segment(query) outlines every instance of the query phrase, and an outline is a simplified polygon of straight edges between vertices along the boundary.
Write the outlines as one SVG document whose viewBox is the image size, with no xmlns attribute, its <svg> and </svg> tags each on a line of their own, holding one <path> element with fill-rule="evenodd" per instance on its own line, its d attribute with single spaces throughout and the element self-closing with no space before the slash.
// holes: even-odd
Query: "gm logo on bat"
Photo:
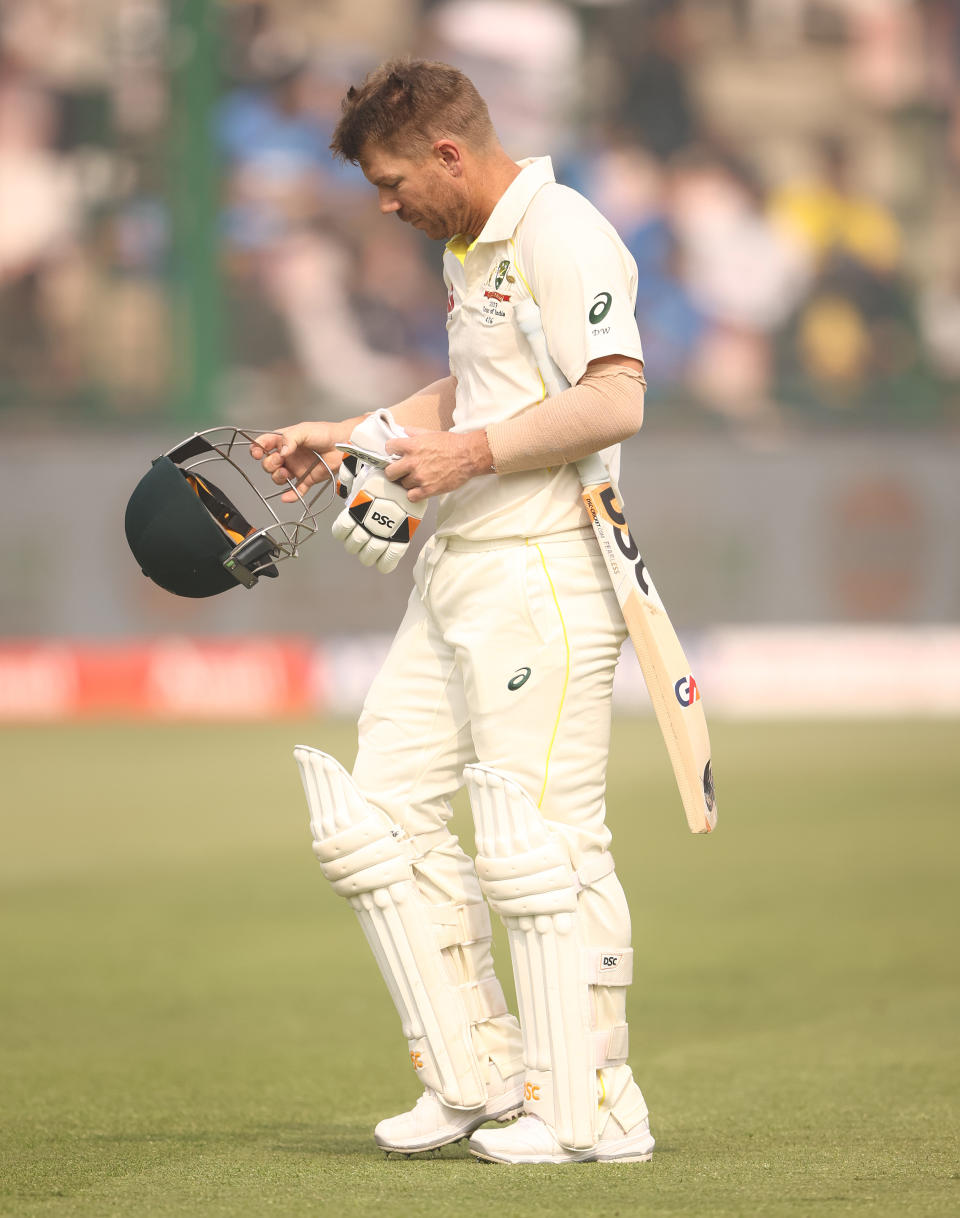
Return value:
<svg viewBox="0 0 960 1218">
<path fill-rule="evenodd" d="M 696 681 L 692 674 L 687 674 L 675 683 L 675 694 L 680 705 L 686 708 L 702 698 Z"/>
</svg>

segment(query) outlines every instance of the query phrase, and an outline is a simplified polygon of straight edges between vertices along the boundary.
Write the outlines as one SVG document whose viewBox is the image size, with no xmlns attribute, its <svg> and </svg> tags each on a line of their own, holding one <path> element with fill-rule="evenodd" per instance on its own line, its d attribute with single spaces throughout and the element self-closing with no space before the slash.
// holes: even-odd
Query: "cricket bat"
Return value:
<svg viewBox="0 0 960 1218">
<path fill-rule="evenodd" d="M 694 833 L 710 833 L 718 821 L 708 730 L 700 691 L 663 603 L 653 583 L 627 521 L 620 492 L 598 453 L 576 462 L 583 489 L 582 496 L 631 639 L 668 752 L 690 830 Z M 548 395 L 553 396 L 570 386 L 549 354 L 537 304 L 532 300 L 519 302 L 514 317 L 529 342 Z"/>
</svg>

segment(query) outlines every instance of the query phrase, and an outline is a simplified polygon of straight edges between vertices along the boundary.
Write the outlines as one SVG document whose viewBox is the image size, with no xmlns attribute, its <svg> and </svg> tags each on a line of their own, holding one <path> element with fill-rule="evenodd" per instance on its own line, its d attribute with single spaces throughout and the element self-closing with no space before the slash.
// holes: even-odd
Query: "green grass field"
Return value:
<svg viewBox="0 0 960 1218">
<path fill-rule="evenodd" d="M 476 1163 L 460 1143 L 435 1158 L 386 1160 L 370 1138 L 375 1120 L 410 1105 L 418 1092 L 395 1015 L 350 909 L 328 890 L 310 851 L 302 794 L 289 750 L 296 741 L 315 743 L 350 761 L 353 725 L 304 723 L 236 727 L 108 725 L 2 730 L 2 1081 L 3 1157 L 0 1210 L 3 1215 L 461 1215 L 501 1218 L 505 1215 L 956 1215 L 960 1209 L 956 1100 L 958 1095 L 957 836 L 960 727 L 957 723 L 713 725 L 721 826 L 708 840 L 688 835 L 653 720 L 616 725 L 608 808 L 618 868 L 633 908 L 637 979 L 631 991 L 631 1060 L 651 1108 L 658 1149 L 649 1165 L 504 1168 Z M 498 932 L 500 971 L 507 981 L 510 967 Z M 462 805 L 456 822 L 469 840 L 469 815 Z"/>
</svg>

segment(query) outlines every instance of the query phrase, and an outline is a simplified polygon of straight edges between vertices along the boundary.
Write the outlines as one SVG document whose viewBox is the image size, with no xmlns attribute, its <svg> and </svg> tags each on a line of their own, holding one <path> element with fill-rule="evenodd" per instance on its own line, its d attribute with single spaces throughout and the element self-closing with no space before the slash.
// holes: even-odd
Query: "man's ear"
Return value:
<svg viewBox="0 0 960 1218">
<path fill-rule="evenodd" d="M 456 143 L 450 140 L 439 140 L 433 146 L 434 152 L 444 169 L 453 177 L 461 177 L 463 170 L 463 163 L 461 149 Z"/>
</svg>

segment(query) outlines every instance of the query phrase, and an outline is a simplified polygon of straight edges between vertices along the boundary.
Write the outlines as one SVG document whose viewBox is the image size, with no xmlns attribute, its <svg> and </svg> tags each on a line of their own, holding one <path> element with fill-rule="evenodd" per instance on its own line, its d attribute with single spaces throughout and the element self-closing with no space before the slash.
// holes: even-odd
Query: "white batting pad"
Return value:
<svg viewBox="0 0 960 1218">
<path fill-rule="evenodd" d="M 485 766 L 467 766 L 464 773 L 476 824 L 477 868 L 482 888 L 492 908 L 499 913 L 508 932 L 520 1013 L 526 1071 L 525 1110 L 541 1116 L 553 1129 L 562 1146 L 572 1149 L 587 1149 L 597 1144 L 600 1120 L 597 1068 L 608 1060 L 598 1061 L 598 1042 L 592 1026 L 589 984 L 602 972 L 603 954 L 585 949 L 577 906 L 581 882 L 571 865 L 565 841 L 551 830 L 528 795 L 511 779 Z M 611 982 L 623 984 L 629 973 L 629 951 L 619 950 L 607 961 Z M 622 1042 L 612 1046 L 612 1034 L 604 1032 L 604 1045 L 625 1054 L 625 1027 Z"/>
<path fill-rule="evenodd" d="M 441 947 L 451 932 L 439 925 L 437 913 L 416 887 L 411 862 L 412 852 L 400 829 L 367 802 L 347 772 L 328 754 L 300 745 L 294 751 L 307 797 L 316 856 L 335 891 L 349 900 L 358 917 L 401 1018 L 412 1062 L 423 1084 L 436 1091 L 447 1106 L 473 1109 L 486 1102 L 486 1087 L 472 1042 L 471 1024 L 506 1010 L 501 993 L 497 997 L 488 986 L 455 986 L 446 970 Z M 481 915 L 464 906 L 455 916 L 462 925 L 456 929 L 479 938 L 490 931 Z"/>
</svg>

